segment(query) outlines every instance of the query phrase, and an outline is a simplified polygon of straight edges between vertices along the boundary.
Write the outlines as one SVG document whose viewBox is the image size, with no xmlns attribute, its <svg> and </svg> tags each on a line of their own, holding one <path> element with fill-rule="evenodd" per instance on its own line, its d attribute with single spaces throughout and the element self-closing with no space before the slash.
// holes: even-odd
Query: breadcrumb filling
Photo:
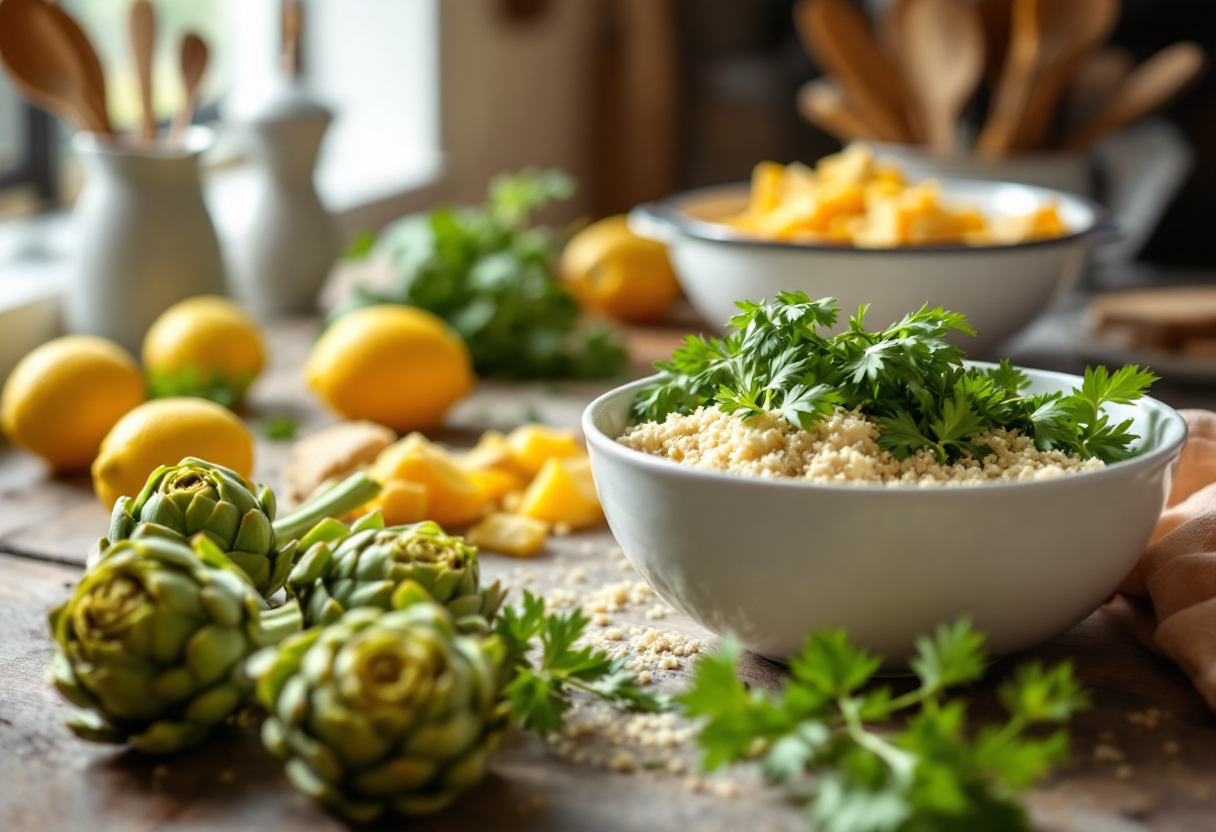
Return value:
<svg viewBox="0 0 1216 832">
<path fill-rule="evenodd" d="M 966 453 L 953 463 L 941 464 L 933 450 L 923 449 L 901 461 L 877 444 L 880 428 L 874 420 L 860 413 L 839 408 L 804 431 L 772 412 L 744 420 L 713 407 L 701 408 L 689 415 L 669 414 L 664 422 L 649 422 L 630 427 L 617 441 L 623 446 L 692 467 L 773 479 L 798 479 L 823 483 L 863 483 L 895 486 L 970 485 L 989 482 L 1043 480 L 1104 467 L 1104 463 L 1096 458 L 1086 459 L 1060 451 L 1037 450 L 1031 437 L 999 428 L 979 434 L 972 441 L 990 446 L 992 453 L 979 460 Z"/>
</svg>

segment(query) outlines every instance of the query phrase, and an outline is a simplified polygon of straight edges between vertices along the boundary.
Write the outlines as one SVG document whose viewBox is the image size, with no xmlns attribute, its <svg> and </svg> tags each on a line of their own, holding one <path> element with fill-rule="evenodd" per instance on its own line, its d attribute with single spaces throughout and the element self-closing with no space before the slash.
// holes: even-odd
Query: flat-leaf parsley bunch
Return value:
<svg viewBox="0 0 1216 832">
<path fill-rule="evenodd" d="M 920 681 L 918 687 L 897 696 L 889 686 L 868 686 L 882 660 L 850 645 L 843 631 L 825 630 L 812 635 L 802 653 L 790 661 L 790 678 L 780 693 L 748 689 L 736 676 L 741 645 L 729 637 L 717 652 L 697 663 L 692 685 L 680 699 L 688 715 L 706 719 L 698 740 L 703 752 L 702 767 L 712 769 L 738 761 L 759 760 L 767 777 L 801 794 L 814 827 L 829 832 L 1014 832 L 1030 828 L 1016 791 L 1032 786 L 1069 752 L 1066 731 L 1027 733 L 1033 726 L 1063 723 L 1089 702 L 1067 662 L 1046 670 L 1038 662 L 1020 666 L 998 691 L 1009 718 L 972 734 L 967 731 L 965 702 L 945 699 L 946 689 L 978 680 L 985 670 L 983 639 L 963 620 L 920 639 L 910 666 Z M 876 730 L 873 726 L 898 720 L 903 727 Z"/>
<path fill-rule="evenodd" d="M 1103 367 L 1086 369 L 1082 386 L 1065 395 L 1058 392 L 1028 395 L 1029 379 L 1006 360 L 990 369 L 964 367 L 964 351 L 947 340 L 953 331 L 975 335 L 962 314 L 926 306 L 879 332 L 865 330 L 863 304 L 845 332 L 827 338 L 817 331 L 835 326 L 840 309 L 832 297 L 813 301 L 804 292 L 784 292 L 768 305 L 741 300 L 729 336 L 707 340 L 689 335 L 670 361 L 655 362 L 661 378 L 638 395 L 632 414 L 641 421 L 662 421 L 669 413 L 689 414 L 699 407 L 712 405 L 745 419 L 767 412 L 775 412 L 803 430 L 841 406 L 875 418 L 881 429 L 877 442 L 901 460 L 923 448 L 932 450 L 942 463 L 968 453 L 981 458 L 992 451 L 972 439 L 991 429 L 1015 430 L 1032 438 L 1040 450 L 1058 450 L 1111 463 L 1130 457 L 1134 439 L 1130 420 L 1114 424 L 1101 408 L 1108 403 L 1127 404 L 1139 398 L 1158 377 L 1133 365 L 1111 374 Z"/>
</svg>

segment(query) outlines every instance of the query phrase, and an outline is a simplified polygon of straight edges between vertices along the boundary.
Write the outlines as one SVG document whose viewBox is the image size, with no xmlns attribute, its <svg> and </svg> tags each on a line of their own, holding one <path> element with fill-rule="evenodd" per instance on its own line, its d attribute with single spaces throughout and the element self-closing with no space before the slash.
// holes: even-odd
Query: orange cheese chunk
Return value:
<svg viewBox="0 0 1216 832">
<path fill-rule="evenodd" d="M 431 443 L 422 434 L 412 433 L 381 452 L 369 470 L 369 476 L 384 485 L 394 481 L 405 481 L 425 486 L 429 497 L 428 518 L 444 526 L 461 525 L 477 519 L 484 513 L 487 503 L 482 490 L 470 474 L 459 467 L 451 454 L 442 448 Z"/>
<path fill-rule="evenodd" d="M 520 514 L 554 523 L 565 523 L 575 529 L 593 526 L 603 521 L 604 517 L 592 479 L 589 460 L 584 456 L 573 458 L 555 458 L 548 461 L 526 490 L 519 507 Z"/>
<path fill-rule="evenodd" d="M 494 552 L 516 557 L 530 557 L 542 548 L 548 535 L 550 526 L 546 521 L 520 515 L 501 512 L 495 512 L 488 515 L 470 529 L 466 536 L 466 541 L 471 545 Z"/>
<path fill-rule="evenodd" d="M 549 460 L 576 456 L 584 454 L 577 441 L 575 431 L 569 430 L 557 429 L 537 424 L 526 424 L 512 431 L 506 438 L 514 468 L 521 474 L 529 479 L 537 475 Z"/>
<path fill-rule="evenodd" d="M 381 510 L 386 526 L 392 526 L 416 523 L 428 519 L 429 498 L 427 486 L 418 483 L 401 480 L 394 480 L 385 484 L 372 509 Z"/>
</svg>

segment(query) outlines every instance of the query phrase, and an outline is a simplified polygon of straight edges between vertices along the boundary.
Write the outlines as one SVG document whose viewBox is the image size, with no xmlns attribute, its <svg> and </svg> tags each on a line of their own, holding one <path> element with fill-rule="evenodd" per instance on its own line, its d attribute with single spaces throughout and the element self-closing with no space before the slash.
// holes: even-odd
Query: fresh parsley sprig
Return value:
<svg viewBox="0 0 1216 832">
<path fill-rule="evenodd" d="M 584 691 L 625 710 L 658 711 L 667 707 L 667 697 L 640 688 L 633 672 L 625 669 L 626 659 L 611 659 L 606 653 L 587 647 L 575 647 L 590 620 L 577 608 L 567 613 L 546 614 L 544 599 L 525 590 L 521 608 L 505 607 L 495 621 L 495 632 L 506 646 L 508 677 L 503 694 L 511 703 L 526 728 L 543 736 L 560 729 L 562 716 L 571 706 L 570 693 L 574 690 Z M 538 638 L 541 650 L 539 662 L 534 664 L 529 657 Z"/>
<path fill-rule="evenodd" d="M 916 688 L 897 696 L 889 686 L 869 686 L 882 660 L 852 646 L 843 631 L 827 630 L 811 635 L 803 652 L 790 662 L 790 679 L 779 694 L 749 689 L 736 677 L 741 644 L 729 637 L 716 653 L 697 662 L 690 688 L 678 700 L 688 715 L 705 719 L 698 741 L 703 750 L 702 765 L 707 771 L 739 761 L 759 760 L 767 777 L 806 795 L 808 819 L 825 832 L 918 832 L 922 830 L 1026 830 L 1029 822 L 1016 798 L 1016 791 L 1035 785 L 1053 764 L 1067 758 L 1068 740 L 1063 729 L 1045 736 L 1026 733 L 1034 725 L 1063 723 L 1089 702 L 1067 663 L 1046 670 L 1036 662 L 1020 667 L 998 692 L 1010 716 L 1003 725 L 986 727 L 969 739 L 964 702 L 944 698 L 949 688 L 979 680 L 986 666 L 982 637 L 962 620 L 920 640 L 910 665 L 920 682 Z M 905 720 L 902 728 L 873 729 L 898 718 Z"/>
<path fill-rule="evenodd" d="M 623 374 L 628 356 L 616 335 L 607 326 L 581 326 L 579 306 L 554 275 L 553 266 L 559 252 L 558 239 L 546 228 L 528 226 L 531 215 L 554 200 L 567 199 L 574 191 L 574 180 L 560 171 L 526 169 L 516 174 L 499 176 L 492 182 L 486 205 L 470 208 L 441 207 L 400 219 L 375 236 L 362 236 L 348 252 L 347 260 L 370 258 L 384 264 L 392 276 L 387 286 L 358 285 L 350 299 L 330 312 L 330 321 L 357 308 L 382 303 L 405 303 L 423 308 L 443 318 L 458 332 L 468 346 L 475 369 L 481 374 L 506 379 L 607 378 Z"/>
<path fill-rule="evenodd" d="M 1033 437 L 1040 450 L 1054 449 L 1111 462 L 1129 457 L 1135 436 L 1128 420 L 1113 425 L 1103 406 L 1129 403 L 1139 398 L 1158 377 L 1133 365 L 1111 374 L 1101 367 L 1086 370 L 1082 386 L 1071 393 L 1026 394 L 1030 380 L 1006 360 L 990 370 L 964 366 L 964 351 L 949 341 L 953 332 L 975 335 L 962 314 L 926 306 L 879 332 L 864 328 L 865 305 L 849 321 L 848 329 L 829 338 L 818 331 L 835 326 L 839 312 L 835 299 L 812 300 L 803 292 L 782 292 L 768 305 L 739 301 L 740 314 L 729 321 L 734 331 L 719 340 L 688 336 L 670 360 L 655 363 L 660 379 L 640 392 L 632 414 L 641 421 L 661 421 L 670 413 L 688 413 L 710 404 L 745 419 L 770 411 L 805 430 L 840 406 L 874 417 L 880 426 L 879 443 L 901 460 L 921 449 L 931 449 L 942 463 L 968 453 L 981 458 L 991 450 L 973 438 L 992 429 L 1016 430 Z"/>
</svg>

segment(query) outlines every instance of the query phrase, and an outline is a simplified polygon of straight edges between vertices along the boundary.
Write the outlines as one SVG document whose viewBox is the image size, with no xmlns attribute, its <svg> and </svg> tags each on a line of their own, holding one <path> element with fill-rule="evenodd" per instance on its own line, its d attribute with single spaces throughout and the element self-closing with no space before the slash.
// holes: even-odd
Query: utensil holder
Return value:
<svg viewBox="0 0 1216 832">
<path fill-rule="evenodd" d="M 214 143 L 214 133 L 203 126 L 189 129 L 182 148 L 135 146 L 112 141 L 91 133 L 78 133 L 72 141 L 85 169 L 85 184 L 73 214 L 78 244 L 63 305 L 67 330 L 110 338 L 137 355 L 146 330 L 165 309 L 185 298 L 203 294 L 223 294 L 225 287 L 224 267 L 216 232 L 204 201 L 199 173 L 199 157 Z"/>
</svg>

